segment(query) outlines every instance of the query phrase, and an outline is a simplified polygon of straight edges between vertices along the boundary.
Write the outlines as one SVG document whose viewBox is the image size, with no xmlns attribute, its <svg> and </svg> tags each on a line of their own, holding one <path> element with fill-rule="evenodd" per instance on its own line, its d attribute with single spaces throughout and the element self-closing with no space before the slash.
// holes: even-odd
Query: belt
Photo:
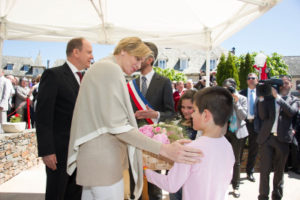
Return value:
<svg viewBox="0 0 300 200">
<path fill-rule="evenodd" d="M 274 136 L 278 136 L 277 132 L 271 132 L 273 133 L 269 133 Z"/>
</svg>

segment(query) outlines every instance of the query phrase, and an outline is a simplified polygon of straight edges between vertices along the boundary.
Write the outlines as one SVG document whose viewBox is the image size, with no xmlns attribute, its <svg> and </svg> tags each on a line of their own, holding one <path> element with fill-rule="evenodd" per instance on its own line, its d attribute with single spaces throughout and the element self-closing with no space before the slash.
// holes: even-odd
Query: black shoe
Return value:
<svg viewBox="0 0 300 200">
<path fill-rule="evenodd" d="M 252 173 L 251 174 L 247 174 L 247 179 L 252 182 L 255 182 L 255 179 Z"/>
<path fill-rule="evenodd" d="M 233 195 L 233 197 L 238 198 L 240 197 L 240 194 L 238 189 L 234 189 L 232 193 Z"/>
</svg>

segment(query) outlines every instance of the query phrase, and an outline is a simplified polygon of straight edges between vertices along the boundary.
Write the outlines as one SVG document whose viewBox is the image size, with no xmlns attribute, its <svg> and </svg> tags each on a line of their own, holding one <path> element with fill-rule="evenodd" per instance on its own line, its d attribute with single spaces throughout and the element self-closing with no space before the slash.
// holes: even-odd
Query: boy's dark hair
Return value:
<svg viewBox="0 0 300 200">
<path fill-rule="evenodd" d="M 193 98 L 196 92 L 197 91 L 193 90 L 189 89 L 191 90 L 186 90 L 182 96 L 181 96 L 179 101 L 178 102 L 177 109 L 182 117 L 183 117 L 183 113 L 181 111 L 182 105 L 182 101 L 185 99 L 190 99 L 191 101 L 192 102 L 193 102 Z"/>
<path fill-rule="evenodd" d="M 216 86 L 212 87 L 205 88 L 199 91 L 195 94 L 194 99 L 195 104 L 198 108 L 199 112 L 201 113 L 206 109 L 210 111 L 212 113 L 214 122 L 216 125 L 223 126 L 227 123 L 229 119 L 232 114 L 233 108 L 233 100 L 232 96 L 229 91 L 222 87 Z"/>
</svg>

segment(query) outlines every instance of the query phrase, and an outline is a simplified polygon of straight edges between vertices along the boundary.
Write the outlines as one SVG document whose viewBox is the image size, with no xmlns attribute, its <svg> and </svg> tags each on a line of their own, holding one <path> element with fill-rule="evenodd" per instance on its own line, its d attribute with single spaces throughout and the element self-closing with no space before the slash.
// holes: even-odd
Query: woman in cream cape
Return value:
<svg viewBox="0 0 300 200">
<path fill-rule="evenodd" d="M 141 149 L 157 154 L 161 154 L 179 162 L 192 163 L 196 161 L 192 156 L 198 156 L 199 151 L 185 147 L 179 144 L 163 145 L 139 133 L 137 127 L 125 80 L 124 73 L 129 75 L 140 68 L 142 60 L 152 55 L 151 51 L 139 38 L 133 37 L 129 37 L 121 40 L 115 49 L 114 54 L 103 59 L 93 65 L 87 72 L 81 84 L 73 115 L 69 147 L 67 173 L 72 174 L 77 169 L 77 174 L 76 183 L 83 186 L 82 200 L 96 199 L 98 200 L 102 199 L 119 200 L 124 199 L 124 195 L 123 170 L 128 168 L 130 163 L 135 183 L 135 197 L 137 198 L 141 195 L 143 181 L 142 160 L 142 156 Z"/>
</svg>

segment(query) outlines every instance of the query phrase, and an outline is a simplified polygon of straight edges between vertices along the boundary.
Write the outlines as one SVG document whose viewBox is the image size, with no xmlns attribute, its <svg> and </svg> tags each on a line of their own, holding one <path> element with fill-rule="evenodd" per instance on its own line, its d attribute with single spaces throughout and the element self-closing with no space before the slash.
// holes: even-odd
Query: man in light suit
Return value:
<svg viewBox="0 0 300 200">
<path fill-rule="evenodd" d="M 233 195 L 236 199 L 240 197 L 239 189 L 240 181 L 240 170 L 242 146 L 243 146 L 245 138 L 248 136 L 248 133 L 245 121 L 247 117 L 247 98 L 241 95 L 236 92 L 236 83 L 234 79 L 228 77 L 223 83 L 223 87 L 227 88 L 232 94 L 234 101 L 234 108 L 233 113 L 228 126 L 228 130 L 225 136 L 231 144 L 234 152 L 235 158 L 235 162 L 233 172 L 233 177 L 231 181 L 233 189 Z"/>
<path fill-rule="evenodd" d="M 76 173 L 75 171 L 71 177 L 66 172 L 67 158 L 71 124 L 73 112 L 82 76 L 80 72 L 82 70 L 89 67 L 93 58 L 91 43 L 83 38 L 74 38 L 68 42 L 66 51 L 67 57 L 67 61 L 61 66 L 49 69 L 44 72 L 41 78 L 37 99 L 36 116 L 36 125 L 38 148 L 38 152 L 46 166 L 47 181 L 46 188 L 46 200 L 81 200 L 82 187 L 76 184 Z"/>
<path fill-rule="evenodd" d="M 258 107 L 259 117 L 262 121 L 262 125 L 256 142 L 259 144 L 260 162 L 260 174 L 259 193 L 258 200 L 269 200 L 269 176 L 273 166 L 274 172 L 272 198 L 274 200 L 278 200 L 282 199 L 283 193 L 283 184 L 284 170 L 289 152 L 289 143 L 291 143 L 293 138 L 293 130 L 292 123 L 293 117 L 298 113 L 298 99 L 290 94 L 290 90 L 292 86 L 292 82 L 291 77 L 287 76 L 282 76 L 283 86 L 280 87 L 280 95 L 278 95 L 276 90 L 272 87 L 272 96 L 259 97 Z"/>
<path fill-rule="evenodd" d="M 258 152 L 258 146 L 257 141 L 256 143 L 258 133 L 256 129 L 257 127 L 258 119 L 255 114 L 256 112 L 256 104 L 257 100 L 256 95 L 256 86 L 258 83 L 258 78 L 256 74 L 254 73 L 249 73 L 248 75 L 247 82 L 248 88 L 240 91 L 240 94 L 246 97 L 248 101 L 247 105 L 248 109 L 247 117 L 246 120 L 246 124 L 249 135 L 248 140 L 249 145 L 249 149 L 247 163 L 246 169 L 247 175 L 247 179 L 252 182 L 255 182 L 255 179 L 253 175 L 256 159 Z"/>
<path fill-rule="evenodd" d="M 154 109 L 149 108 L 144 111 L 139 111 L 132 100 L 132 103 L 135 114 L 139 124 L 145 124 L 143 121 L 148 118 L 155 119 L 155 122 L 166 121 L 171 120 L 174 116 L 174 102 L 172 96 L 172 88 L 171 81 L 167 78 L 155 73 L 152 66 L 158 54 L 158 51 L 156 45 L 150 42 L 144 42 L 153 52 L 154 56 L 149 57 L 142 63 L 141 68 L 141 76 L 136 79 L 136 82 L 139 88 L 149 103 Z M 150 200 L 157 200 L 162 199 L 162 193 L 161 189 L 150 183 L 148 183 L 148 191 Z"/>
<path fill-rule="evenodd" d="M 8 103 L 10 96 L 10 89 L 8 81 L 4 76 L 4 74 L 2 68 L 0 68 L 0 113 L 0 133 L 2 133 L 3 132 L 2 127 L 2 123 L 8 122 L 7 121 L 7 117 Z"/>
</svg>

